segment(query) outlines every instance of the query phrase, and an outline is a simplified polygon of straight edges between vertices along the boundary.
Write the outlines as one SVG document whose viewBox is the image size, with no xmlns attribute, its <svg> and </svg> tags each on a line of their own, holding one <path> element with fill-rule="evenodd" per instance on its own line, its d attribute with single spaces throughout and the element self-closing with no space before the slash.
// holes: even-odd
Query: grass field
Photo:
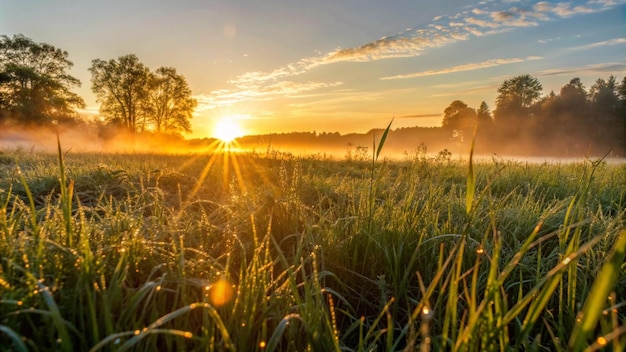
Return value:
<svg viewBox="0 0 626 352">
<path fill-rule="evenodd" d="M 626 165 L 608 165 L 600 160 L 563 164 L 531 164 L 495 159 L 490 162 L 462 162 L 441 153 L 438 158 L 416 153 L 403 161 L 329 160 L 319 156 L 297 157 L 284 153 L 252 154 L 158 155 L 82 154 L 63 151 L 56 155 L 3 150 L 0 154 L 0 350 L 13 351 L 337 351 L 446 350 L 469 351 L 547 351 L 592 350 L 623 351 L 626 346 L 626 230 Z"/>
</svg>

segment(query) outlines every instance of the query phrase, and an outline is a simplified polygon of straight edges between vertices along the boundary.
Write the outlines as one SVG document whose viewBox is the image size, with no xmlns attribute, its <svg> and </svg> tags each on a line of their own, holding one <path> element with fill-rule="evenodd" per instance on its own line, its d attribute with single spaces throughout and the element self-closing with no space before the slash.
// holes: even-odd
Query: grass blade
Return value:
<svg viewBox="0 0 626 352">
<path fill-rule="evenodd" d="M 267 344 L 267 352 L 271 352 L 276 350 L 280 341 L 280 339 L 289 325 L 291 320 L 296 319 L 302 321 L 301 317 L 297 314 L 289 314 L 282 319 L 274 331 Z"/>
<path fill-rule="evenodd" d="M 475 171 L 473 165 L 473 156 L 475 141 L 473 138 L 470 151 L 468 172 L 466 184 L 466 213 L 468 216 L 471 214 L 473 203 L 475 191 L 476 182 L 475 177 Z"/>
<path fill-rule="evenodd" d="M 392 124 L 393 122 L 393 117 L 392 119 L 387 127 L 384 132 L 379 143 L 377 148 L 376 153 L 375 159 L 377 160 L 381 152 L 384 145 Z"/>
<path fill-rule="evenodd" d="M 607 262 L 603 265 L 592 286 L 589 294 L 586 299 L 581 313 L 582 317 L 580 323 L 575 325 L 570 340 L 570 347 L 575 351 L 580 351 L 586 347 L 588 338 L 597 325 L 598 320 L 601 315 L 608 296 L 613 289 L 619 277 L 621 269 L 620 268 L 626 255 L 626 229 L 620 233 Z"/>
<path fill-rule="evenodd" d="M 27 352 L 28 350 L 27 348 L 22 341 L 20 337 L 15 331 L 4 325 L 0 325 L 0 332 L 2 332 L 9 336 L 9 337 L 13 342 L 13 346 L 15 349 L 15 351 Z M 6 347 L 8 346 L 3 346 Z"/>
</svg>

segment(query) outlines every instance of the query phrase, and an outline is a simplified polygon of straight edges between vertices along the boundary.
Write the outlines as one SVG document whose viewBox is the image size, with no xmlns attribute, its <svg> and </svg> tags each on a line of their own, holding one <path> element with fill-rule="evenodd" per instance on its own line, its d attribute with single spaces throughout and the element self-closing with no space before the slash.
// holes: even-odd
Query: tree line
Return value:
<svg viewBox="0 0 626 352">
<path fill-rule="evenodd" d="M 90 68 L 92 89 L 100 106 L 100 114 L 109 125 L 120 127 L 137 132 L 152 132 L 170 134 L 191 133 L 190 119 L 197 104 L 184 76 L 177 73 L 174 67 L 160 67 L 153 71 L 146 67 L 133 53 L 118 58 L 108 60 L 94 59 Z M 3 34 L 0 38 L 0 124 L 35 125 L 62 124 L 75 124 L 83 122 L 77 110 L 85 107 L 84 100 L 70 90 L 81 85 L 79 80 L 68 73 L 74 64 L 68 59 L 68 53 L 49 44 L 36 42 L 22 35 L 7 36 Z"/>
<path fill-rule="evenodd" d="M 619 84 L 612 75 L 607 79 L 598 78 L 588 91 L 579 78 L 573 78 L 561 88 L 558 94 L 553 91 L 546 96 L 541 94 L 543 88 L 538 79 L 529 75 L 521 75 L 504 81 L 498 89 L 495 111 L 491 112 L 487 104 L 483 101 L 478 109 L 471 108 L 461 100 L 454 100 L 444 111 L 442 125 L 452 139 L 462 143 L 476 136 L 478 140 L 496 147 L 516 143 L 520 146 L 533 146 L 534 150 L 544 150 L 563 155 L 602 154 L 612 151 L 623 156 L 626 151 L 626 76 Z"/>
<path fill-rule="evenodd" d="M 626 76 L 619 84 L 613 76 L 606 79 L 599 79 L 587 90 L 579 78 L 575 78 L 561 88 L 560 92 L 542 95 L 542 85 L 536 78 L 529 75 L 521 75 L 504 81 L 498 89 L 494 112 L 484 101 L 476 110 L 460 100 L 453 101 L 444 111 L 442 129 L 457 145 L 466 143 L 474 137 L 491 151 L 511 145 L 528 146 L 551 153 L 566 155 L 597 154 L 612 150 L 626 154 Z M 99 111 L 107 126 L 113 126 L 135 132 L 152 132 L 176 135 L 191 132 L 190 120 L 197 104 L 184 76 L 177 73 L 174 67 L 160 67 L 152 71 L 132 54 L 109 60 L 94 59 L 89 70 L 91 74 L 91 88 L 100 104 Z M 19 34 L 12 37 L 0 35 L 0 124 L 39 125 L 78 124 L 84 122 L 77 111 L 85 107 L 84 100 L 71 90 L 82 85 L 80 81 L 68 73 L 74 64 L 68 59 L 68 53 L 47 43 L 39 43 Z"/>
</svg>

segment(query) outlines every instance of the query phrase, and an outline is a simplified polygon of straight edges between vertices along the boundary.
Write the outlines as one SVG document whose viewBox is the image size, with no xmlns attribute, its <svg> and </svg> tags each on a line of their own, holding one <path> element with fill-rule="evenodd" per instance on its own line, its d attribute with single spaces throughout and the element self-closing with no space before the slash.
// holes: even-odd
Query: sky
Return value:
<svg viewBox="0 0 626 352">
<path fill-rule="evenodd" d="M 83 83 L 73 90 L 86 100 L 85 113 L 97 113 L 99 105 L 91 89 L 89 68 L 93 59 L 109 60 L 133 53 L 153 71 L 162 66 L 172 66 L 185 77 L 198 103 L 192 122 L 192 138 L 211 137 L 214 125 L 221 119 L 233 119 L 249 134 L 301 131 L 363 133 L 374 128 L 385 128 L 394 117 L 393 128 L 415 126 L 440 126 L 444 110 L 453 100 L 460 100 L 477 109 L 483 100 L 494 110 L 498 87 L 506 80 L 522 74 L 530 74 L 543 84 L 543 95 L 558 91 L 573 78 L 579 77 L 588 90 L 598 78 L 614 76 L 620 81 L 626 74 L 626 0 L 540 1 L 516 0 L 289 0 L 111 0 L 105 1 L 51 0 L 0 0 L 0 35 L 22 34 L 38 42 L 45 42 L 67 51 L 74 65 L 70 73 Z"/>
</svg>

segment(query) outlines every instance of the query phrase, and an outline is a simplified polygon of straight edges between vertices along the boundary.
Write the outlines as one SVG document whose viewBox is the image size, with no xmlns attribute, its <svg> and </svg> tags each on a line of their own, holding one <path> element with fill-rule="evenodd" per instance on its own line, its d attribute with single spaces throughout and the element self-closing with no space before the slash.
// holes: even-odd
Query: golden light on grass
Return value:
<svg viewBox="0 0 626 352">
<path fill-rule="evenodd" d="M 209 300 L 213 306 L 221 306 L 227 303 L 233 299 L 234 291 L 231 283 L 224 279 L 220 279 L 214 284 L 208 287 L 209 295 Z"/>
</svg>

